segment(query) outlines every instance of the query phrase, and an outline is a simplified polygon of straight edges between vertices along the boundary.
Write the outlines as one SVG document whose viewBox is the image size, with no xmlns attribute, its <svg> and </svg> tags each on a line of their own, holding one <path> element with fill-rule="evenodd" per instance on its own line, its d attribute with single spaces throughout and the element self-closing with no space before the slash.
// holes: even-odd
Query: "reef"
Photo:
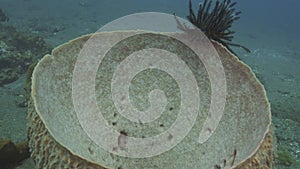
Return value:
<svg viewBox="0 0 300 169">
<path fill-rule="evenodd" d="M 249 49 L 241 45 L 237 44 L 231 42 L 234 36 L 233 35 L 235 32 L 230 29 L 234 21 L 238 20 L 241 13 L 240 11 L 236 12 L 234 7 L 236 4 L 236 2 L 232 2 L 229 0 L 223 0 L 222 2 L 216 1 L 214 6 L 211 10 L 213 0 L 204 0 L 204 3 L 199 5 L 199 10 L 198 8 L 197 16 L 194 12 L 191 0 L 189 0 L 189 14 L 187 17 L 190 22 L 197 27 L 203 31 L 208 38 L 216 41 L 220 43 L 233 53 L 233 50 L 228 46 L 234 46 L 239 47 L 250 53 Z"/>
<path fill-rule="evenodd" d="M 22 32 L 18 31 L 17 29 L 12 26 L 8 25 L 0 24 L 0 73 L 0 86 L 6 84 L 10 83 L 16 80 L 23 74 L 26 72 L 30 64 L 36 61 L 40 58 L 45 54 L 50 52 L 51 47 L 45 43 L 42 37 L 30 33 Z"/>
<path fill-rule="evenodd" d="M 50 51 L 50 46 L 46 44 L 42 37 L 33 34 L 29 32 L 24 32 L 18 31 L 15 27 L 8 25 L 1 24 L 0 27 L 0 37 L 2 41 L 3 41 L 10 46 L 23 53 L 26 52 L 30 51 L 33 55 L 40 55 L 42 56 Z"/>
</svg>

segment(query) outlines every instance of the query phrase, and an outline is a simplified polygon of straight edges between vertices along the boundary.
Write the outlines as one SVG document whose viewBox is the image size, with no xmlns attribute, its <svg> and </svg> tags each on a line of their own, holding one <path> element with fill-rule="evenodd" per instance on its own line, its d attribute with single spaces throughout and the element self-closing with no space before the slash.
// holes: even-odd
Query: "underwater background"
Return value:
<svg viewBox="0 0 300 169">
<path fill-rule="evenodd" d="M 185 18 L 188 14 L 188 0 L 54 0 L 50 1 L 42 0 L 0 0 L 0 118 L 0 144 L 11 141 L 19 147 L 24 148 L 23 142 L 26 138 L 26 120 L 28 92 L 26 73 L 31 64 L 50 52 L 52 48 L 79 36 L 97 31 L 100 27 L 113 20 L 126 15 L 139 12 L 162 12 L 176 15 Z M 262 1 L 256 0 L 239 0 L 236 6 L 237 11 L 242 11 L 241 18 L 234 23 L 231 29 L 236 31 L 233 42 L 241 44 L 250 49 L 252 53 L 247 53 L 241 49 L 232 47 L 240 59 L 250 66 L 265 87 L 270 102 L 277 141 L 277 147 L 276 168 L 284 168 L 295 169 L 300 168 L 300 21 L 300 0 L 266 0 Z M 12 165 L 7 166 L 4 168 L 33 168 L 33 163 L 29 158 Z M 195 9 L 201 1 L 193 0 Z M 8 154 L 0 154 L 0 158 Z M 27 153 L 20 155 L 25 157 Z M 0 169 L 4 167 L 0 164 Z"/>
</svg>

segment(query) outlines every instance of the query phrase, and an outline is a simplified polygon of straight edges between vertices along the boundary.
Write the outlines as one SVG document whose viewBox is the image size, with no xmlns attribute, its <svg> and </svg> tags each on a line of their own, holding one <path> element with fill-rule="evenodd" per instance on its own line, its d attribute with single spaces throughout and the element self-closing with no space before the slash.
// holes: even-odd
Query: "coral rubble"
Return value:
<svg viewBox="0 0 300 169">
<path fill-rule="evenodd" d="M 28 33 L 17 31 L 14 27 L 2 24 L 0 24 L 0 73 L 0 86 L 6 84 L 10 83 L 18 79 L 20 75 L 25 73 L 30 64 L 35 61 L 43 55 L 49 52 L 50 48 L 41 37 Z"/>
</svg>

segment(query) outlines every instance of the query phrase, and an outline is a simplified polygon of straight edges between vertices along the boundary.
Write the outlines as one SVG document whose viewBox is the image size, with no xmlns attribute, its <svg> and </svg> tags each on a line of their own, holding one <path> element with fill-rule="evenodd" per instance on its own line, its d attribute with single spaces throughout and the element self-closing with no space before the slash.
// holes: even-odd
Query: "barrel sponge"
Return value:
<svg viewBox="0 0 300 169">
<path fill-rule="evenodd" d="M 78 54 L 91 35 L 85 35 L 60 46 L 54 49 L 51 55 L 47 55 L 38 63 L 33 72 L 31 98 L 28 111 L 28 136 L 31 155 L 37 169 L 50 168 L 56 169 L 75 168 L 101 169 L 108 168 L 122 169 L 137 168 L 161 168 L 165 169 L 184 168 L 205 168 L 223 169 L 227 168 L 246 169 L 274 169 L 274 149 L 275 145 L 274 134 L 271 128 L 271 117 L 270 106 L 264 88 L 256 78 L 252 70 L 218 42 L 212 42 L 221 59 L 226 75 L 228 93 L 224 113 L 217 129 L 210 139 L 201 145 L 194 143 L 194 137 L 201 128 L 202 124 L 205 119 L 197 118 L 194 127 L 186 137 L 172 149 L 153 157 L 145 158 L 131 158 L 115 155 L 104 150 L 86 136 L 77 119 L 71 97 L 72 74 Z M 148 125 L 153 133 L 145 131 L 135 131 L 133 126 L 128 127 L 124 120 L 111 112 L 115 112 L 107 104 L 104 87 L 95 85 L 96 89 L 101 91 L 102 95 L 95 97 L 102 97 L 99 106 L 106 106 L 107 114 L 103 113 L 108 123 L 121 133 L 125 133 L 123 129 L 126 129 L 126 135 L 139 137 L 156 135 L 155 127 L 159 126 L 167 130 L 176 118 L 176 113 L 168 115 L 166 119 L 159 119 L 154 121 L 154 126 Z M 209 91 L 210 84 L 206 73 L 200 74 L 196 72 L 206 72 L 203 64 L 190 60 L 193 57 L 185 57 L 186 63 L 191 64 L 191 69 L 195 69 L 197 81 L 200 85 L 201 101 L 202 110 L 207 110 L 210 103 Z M 122 61 L 122 55 L 128 55 L 125 50 L 120 50 L 124 44 L 127 50 L 133 47 L 143 48 L 142 44 L 149 44 L 153 43 L 152 35 L 144 34 L 138 40 L 134 39 L 129 43 L 121 42 L 112 51 L 107 53 L 108 60 L 103 66 Z M 133 35 L 134 31 L 126 32 L 103 32 L 92 36 L 99 36 L 102 43 L 95 43 L 100 51 L 104 42 Z M 164 86 L 165 84 L 170 85 L 171 81 L 164 81 L 161 87 L 172 92 L 178 91 L 176 86 Z M 177 47 L 178 55 L 186 56 L 186 51 Z M 104 69 L 104 78 L 99 82 L 106 80 L 109 67 Z M 178 104 L 174 104 L 168 111 L 174 112 Z M 156 72 L 149 72 L 168 79 L 164 74 L 155 74 Z M 150 89 L 143 83 L 143 87 L 147 93 Z M 138 79 L 150 78 L 141 74 Z M 167 37 L 166 42 L 171 41 Z M 137 104 L 138 107 L 144 104 Z M 173 103 L 178 103 L 176 99 Z"/>
<path fill-rule="evenodd" d="M 29 143 L 29 148 L 31 152 L 31 158 L 33 158 L 36 168 L 41 169 L 56 169 L 75 168 L 84 169 L 82 168 L 91 169 L 105 169 L 98 165 L 89 162 L 72 154 L 72 153 L 62 146 L 56 142 L 47 130 L 45 126 L 34 110 L 31 102 L 29 106 L 28 115 L 28 119 L 30 119 L 28 125 L 28 137 L 30 138 Z"/>
<path fill-rule="evenodd" d="M 28 136 L 31 138 L 29 142 L 29 146 L 31 153 L 31 157 L 34 161 L 37 169 L 45 169 L 43 168 L 52 169 L 63 169 L 67 168 L 90 169 L 106 169 L 101 166 L 87 161 L 79 157 L 74 155 L 69 151 L 65 148 L 57 143 L 46 129 L 40 118 L 39 118 L 37 114 L 32 108 L 32 102 L 28 114 L 30 121 L 28 124 Z M 257 152 L 251 157 L 236 167 L 236 169 L 275 169 L 274 144 L 274 134 L 271 130 L 266 136 Z M 218 166 L 214 167 L 217 169 Z"/>
</svg>

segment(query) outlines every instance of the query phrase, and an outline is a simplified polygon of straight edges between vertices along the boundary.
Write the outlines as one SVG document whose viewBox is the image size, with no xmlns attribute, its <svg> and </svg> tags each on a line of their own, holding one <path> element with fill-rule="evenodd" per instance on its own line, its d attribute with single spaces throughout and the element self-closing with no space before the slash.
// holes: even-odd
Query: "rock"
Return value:
<svg viewBox="0 0 300 169">
<path fill-rule="evenodd" d="M 28 142 L 26 141 L 16 144 L 15 144 L 10 140 L 6 140 L 0 139 L 0 166 L 16 163 L 21 161 L 30 156 L 28 146 Z"/>
</svg>

